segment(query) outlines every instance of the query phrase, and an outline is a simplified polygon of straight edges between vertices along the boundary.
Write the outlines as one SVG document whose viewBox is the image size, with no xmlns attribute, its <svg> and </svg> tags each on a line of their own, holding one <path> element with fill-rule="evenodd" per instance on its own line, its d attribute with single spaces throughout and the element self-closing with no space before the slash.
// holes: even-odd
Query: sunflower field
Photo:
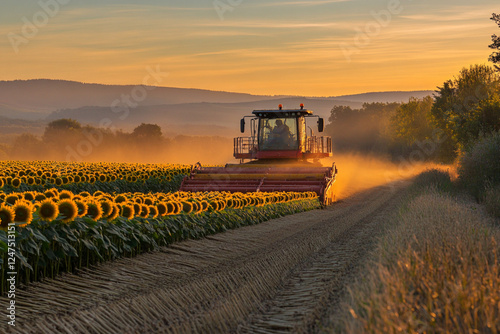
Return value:
<svg viewBox="0 0 500 334">
<path fill-rule="evenodd" d="M 0 288 L 2 295 L 6 292 L 6 269 L 9 235 L 15 232 L 15 268 L 20 278 L 18 284 L 23 285 L 45 278 L 52 278 L 62 272 L 73 272 L 79 269 L 124 256 L 132 256 L 182 240 L 199 238 L 242 226 L 256 224 L 273 218 L 321 207 L 315 193 L 282 192 L 278 193 L 237 193 L 215 192 L 192 193 L 184 192 L 107 192 L 99 190 L 92 192 L 87 191 L 75 192 L 59 188 L 40 190 L 14 191 L 0 191 L 0 259 L 2 282 Z M 21 176 L 21 171 L 12 169 L 10 182 L 12 187 L 15 173 L 26 187 L 30 173 Z M 117 170 L 111 171 L 118 178 L 134 173 Z M 81 169 L 87 171 L 86 177 L 97 165 L 91 165 Z M 114 182 L 111 177 L 108 182 Z"/>
<path fill-rule="evenodd" d="M 189 173 L 191 167 L 187 165 L 167 164 L 137 164 L 115 163 L 94 163 L 22 161 L 0 161 L 0 190 L 7 192 L 36 190 L 40 191 L 53 188 L 70 190 L 74 192 L 89 191 L 93 192 L 98 190 L 112 192 L 126 192 L 130 191 L 137 192 L 174 191 L 178 189 L 184 175 Z"/>
</svg>

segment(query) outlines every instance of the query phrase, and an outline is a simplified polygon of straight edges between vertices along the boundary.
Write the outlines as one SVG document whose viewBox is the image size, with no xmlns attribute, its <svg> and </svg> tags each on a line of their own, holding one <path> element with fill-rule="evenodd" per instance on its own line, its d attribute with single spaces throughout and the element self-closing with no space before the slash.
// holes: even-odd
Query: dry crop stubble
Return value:
<svg viewBox="0 0 500 334">
<path fill-rule="evenodd" d="M 429 189 L 427 193 L 415 198 L 394 222 L 393 226 L 381 240 L 376 253 L 366 269 L 366 275 L 351 287 L 351 293 L 344 308 L 351 311 L 333 315 L 330 327 L 346 333 L 370 332 L 375 333 L 404 332 L 465 332 L 498 333 L 500 329 L 500 247 L 500 225 L 478 205 L 469 201 L 453 199 Z M 335 326 L 340 321 L 341 327 Z"/>
</svg>

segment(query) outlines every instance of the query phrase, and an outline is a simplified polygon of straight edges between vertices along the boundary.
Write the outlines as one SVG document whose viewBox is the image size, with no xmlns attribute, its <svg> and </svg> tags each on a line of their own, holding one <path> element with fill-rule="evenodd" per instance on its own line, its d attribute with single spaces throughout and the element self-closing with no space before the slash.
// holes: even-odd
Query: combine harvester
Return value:
<svg viewBox="0 0 500 334">
<path fill-rule="evenodd" d="M 240 127 L 241 133 L 245 132 L 245 118 L 251 118 L 250 125 L 251 136 L 234 138 L 234 157 L 240 160 L 240 164 L 228 164 L 224 167 L 202 167 L 200 163 L 193 166 L 191 174 L 184 178 L 180 190 L 193 192 L 214 191 L 243 192 L 269 192 L 282 191 L 305 192 L 315 192 L 324 206 L 328 205 L 335 201 L 333 187 L 336 177 L 337 169 L 334 163 L 331 167 L 324 167 L 319 163 L 319 159 L 332 156 L 332 143 L 330 137 L 321 137 L 315 136 L 313 131 L 306 123 L 306 119 L 317 118 L 317 124 L 318 132 L 323 132 L 324 120 L 315 115 L 301 104 L 299 109 L 284 109 L 280 104 L 278 110 L 253 110 L 253 116 L 245 116 L 241 121 Z"/>
</svg>

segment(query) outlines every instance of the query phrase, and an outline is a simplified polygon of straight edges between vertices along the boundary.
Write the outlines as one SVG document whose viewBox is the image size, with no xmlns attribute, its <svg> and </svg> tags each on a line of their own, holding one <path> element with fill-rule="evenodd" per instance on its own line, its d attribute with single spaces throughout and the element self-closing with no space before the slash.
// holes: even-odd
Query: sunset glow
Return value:
<svg viewBox="0 0 500 334">
<path fill-rule="evenodd" d="M 321 96 L 334 96 L 374 91 L 433 89 L 455 74 L 463 67 L 475 63 L 487 63 L 492 35 L 497 27 L 489 19 L 498 6 L 497 0 L 479 1 L 472 5 L 470 1 L 348 0 L 276 0 L 240 1 L 148 0 L 140 2 L 126 1 L 43 0 L 39 2 L 20 0 L 1 4 L 0 23 L 0 44 L 1 80 L 45 78 L 109 84 L 138 84 L 147 75 L 146 66 L 158 66 L 170 75 L 159 85 L 173 87 L 196 88 L 274 95 L 279 94 Z"/>
</svg>

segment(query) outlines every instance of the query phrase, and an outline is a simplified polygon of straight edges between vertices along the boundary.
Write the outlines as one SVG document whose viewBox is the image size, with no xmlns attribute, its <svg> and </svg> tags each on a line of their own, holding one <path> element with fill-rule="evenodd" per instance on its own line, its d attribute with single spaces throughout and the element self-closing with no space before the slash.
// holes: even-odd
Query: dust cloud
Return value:
<svg viewBox="0 0 500 334">
<path fill-rule="evenodd" d="M 322 160 L 323 166 L 330 166 L 334 161 L 338 169 L 337 180 L 336 178 L 335 189 L 337 200 L 341 200 L 363 190 L 397 181 L 408 179 L 426 170 L 434 168 L 445 170 L 451 167 L 427 162 L 413 162 L 402 159 L 398 162 L 393 162 L 377 156 L 357 153 L 342 153 L 336 154 L 331 158 Z"/>
</svg>

